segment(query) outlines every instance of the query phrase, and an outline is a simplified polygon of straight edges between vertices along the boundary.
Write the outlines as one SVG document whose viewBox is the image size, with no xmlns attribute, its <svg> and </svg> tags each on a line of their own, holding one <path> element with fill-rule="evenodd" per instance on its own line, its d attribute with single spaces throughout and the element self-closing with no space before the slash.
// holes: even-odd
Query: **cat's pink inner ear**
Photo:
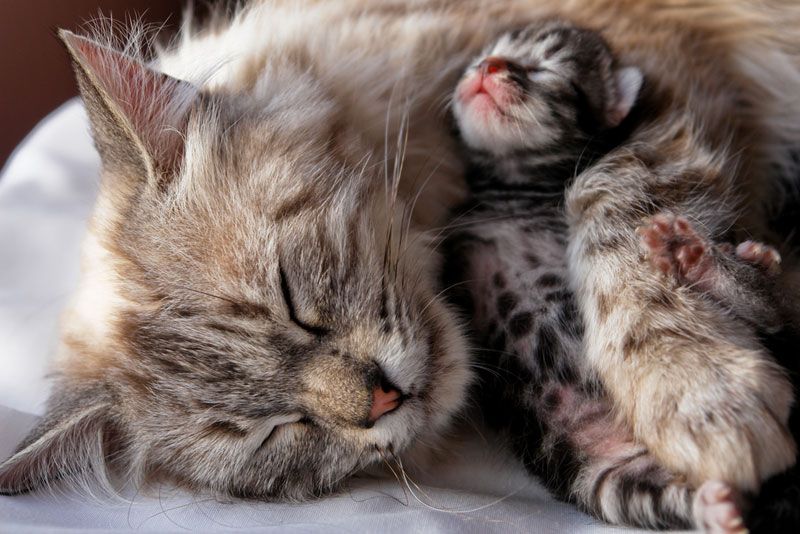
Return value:
<svg viewBox="0 0 800 534">
<path fill-rule="evenodd" d="M 61 37 L 91 81 L 100 91 L 118 116 L 118 120 L 124 121 L 156 167 L 163 171 L 173 171 L 182 161 L 186 124 L 190 108 L 198 96 L 198 90 L 191 84 L 156 71 L 148 67 L 140 61 L 88 39 L 66 31 L 60 31 Z"/>
</svg>

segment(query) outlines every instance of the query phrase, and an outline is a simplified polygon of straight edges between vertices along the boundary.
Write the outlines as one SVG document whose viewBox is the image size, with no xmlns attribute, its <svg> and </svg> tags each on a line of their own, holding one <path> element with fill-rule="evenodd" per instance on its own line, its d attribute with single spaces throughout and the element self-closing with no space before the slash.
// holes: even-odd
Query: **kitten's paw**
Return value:
<svg viewBox="0 0 800 534">
<path fill-rule="evenodd" d="M 747 532 L 737 500 L 737 494 L 729 485 L 718 481 L 707 481 L 697 490 L 694 501 L 694 513 L 697 528 L 711 534 L 738 534 Z"/>
<path fill-rule="evenodd" d="M 779 253 L 775 248 L 760 242 L 752 241 L 748 240 L 741 243 L 737 246 L 735 252 L 737 257 L 764 269 L 768 274 L 775 275 L 780 274 L 780 269 L 781 257 Z"/>
<path fill-rule="evenodd" d="M 652 266 L 664 275 L 673 276 L 683 283 L 694 284 L 700 284 L 711 278 L 716 264 L 710 252 L 710 247 L 702 236 L 698 234 L 686 218 L 669 213 L 662 213 L 654 216 L 645 225 L 638 228 L 637 233 L 641 236 L 642 242 L 647 251 L 649 260 Z"/>
</svg>

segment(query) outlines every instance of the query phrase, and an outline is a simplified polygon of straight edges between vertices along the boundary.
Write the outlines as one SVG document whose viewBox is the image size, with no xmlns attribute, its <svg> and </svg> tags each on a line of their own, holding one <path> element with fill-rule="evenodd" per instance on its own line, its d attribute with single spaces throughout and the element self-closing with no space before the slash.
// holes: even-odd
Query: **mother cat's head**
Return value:
<svg viewBox="0 0 800 534">
<path fill-rule="evenodd" d="M 328 491 L 349 474 L 395 451 L 407 450 L 422 436 L 427 442 L 441 434 L 462 402 L 469 378 L 459 329 L 432 284 L 436 258 L 430 240 L 408 228 L 404 205 L 385 185 L 382 163 L 364 157 L 368 152 L 321 86 L 301 74 L 273 78 L 256 107 L 249 95 L 210 94 L 150 70 L 136 61 L 86 39 L 65 33 L 103 162 L 101 191 L 84 250 L 84 276 L 73 304 L 65 317 L 56 384 L 45 416 L 13 457 L 0 466 L 0 492 L 17 493 L 39 488 L 59 479 L 106 482 L 109 469 L 137 481 L 156 478 L 231 494 L 267 498 L 303 498 Z"/>
</svg>

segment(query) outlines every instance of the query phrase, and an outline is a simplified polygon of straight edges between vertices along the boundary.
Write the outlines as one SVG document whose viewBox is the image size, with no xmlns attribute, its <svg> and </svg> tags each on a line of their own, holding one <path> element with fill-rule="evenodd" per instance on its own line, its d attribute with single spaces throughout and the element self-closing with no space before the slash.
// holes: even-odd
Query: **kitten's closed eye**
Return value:
<svg viewBox="0 0 800 534">
<path fill-rule="evenodd" d="M 526 65 L 524 68 L 528 78 L 529 79 L 534 82 L 543 80 L 556 73 L 540 65 Z"/>
</svg>

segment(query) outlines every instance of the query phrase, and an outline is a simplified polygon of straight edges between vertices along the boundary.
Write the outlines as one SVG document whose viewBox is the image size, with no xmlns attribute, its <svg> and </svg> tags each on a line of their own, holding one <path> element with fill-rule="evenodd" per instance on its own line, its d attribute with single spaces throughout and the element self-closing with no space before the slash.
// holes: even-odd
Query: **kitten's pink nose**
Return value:
<svg viewBox="0 0 800 534">
<path fill-rule="evenodd" d="M 402 394 L 390 386 L 380 385 L 374 388 L 372 395 L 372 404 L 368 420 L 372 423 L 376 422 L 379 418 L 387 413 L 392 411 L 399 407 L 402 401 Z"/>
<path fill-rule="evenodd" d="M 481 61 L 478 67 L 480 72 L 485 76 L 497 73 L 508 71 L 508 61 L 500 57 L 490 56 Z"/>
</svg>

